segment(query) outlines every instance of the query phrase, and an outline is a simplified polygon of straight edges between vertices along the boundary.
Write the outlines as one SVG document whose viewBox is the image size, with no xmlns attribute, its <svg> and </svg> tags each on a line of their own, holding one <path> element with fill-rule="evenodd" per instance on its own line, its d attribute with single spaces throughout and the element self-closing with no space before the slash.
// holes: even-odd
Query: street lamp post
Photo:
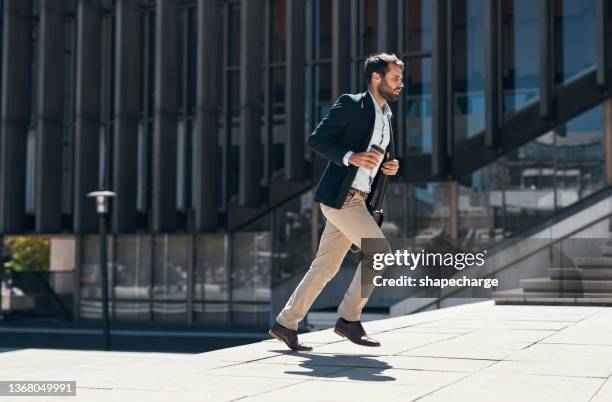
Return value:
<svg viewBox="0 0 612 402">
<path fill-rule="evenodd" d="M 107 254 L 107 240 L 106 217 L 108 210 L 108 198 L 115 196 L 115 193 L 110 191 L 101 190 L 88 193 L 88 197 L 95 198 L 97 207 L 96 210 L 99 217 L 100 256 L 100 264 L 102 283 L 102 296 L 103 318 L 103 326 L 105 349 L 107 351 L 111 349 L 110 335 L 110 325 L 108 299 L 108 277 Z"/>
</svg>

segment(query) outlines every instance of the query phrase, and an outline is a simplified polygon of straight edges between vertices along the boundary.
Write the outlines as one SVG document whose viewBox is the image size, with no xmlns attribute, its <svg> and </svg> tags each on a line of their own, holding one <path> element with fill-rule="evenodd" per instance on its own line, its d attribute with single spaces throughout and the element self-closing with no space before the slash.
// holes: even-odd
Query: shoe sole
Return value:
<svg viewBox="0 0 612 402">
<path fill-rule="evenodd" d="M 274 333 L 272 332 L 274 331 L 270 330 L 269 329 L 268 334 L 276 339 L 280 342 L 284 343 L 289 349 L 296 351 L 300 351 L 300 350 L 292 348 L 281 338 Z M 312 348 L 308 349 L 302 351 L 312 351 Z"/>
<path fill-rule="evenodd" d="M 285 343 L 282 339 L 272 332 L 272 330 L 270 330 L 269 329 L 268 334 L 273 337 L 279 341 L 283 343 Z"/>
<path fill-rule="evenodd" d="M 381 344 L 376 345 L 359 343 L 354 341 L 350 339 L 347 335 L 336 328 L 334 328 L 334 333 L 335 333 L 340 336 L 347 339 L 353 343 L 361 346 L 372 347 L 379 347 L 380 345 Z"/>
<path fill-rule="evenodd" d="M 335 327 L 334 332 L 335 333 L 341 337 L 347 338 L 348 340 L 348 338 L 345 334 L 341 332 L 337 329 Z"/>
</svg>

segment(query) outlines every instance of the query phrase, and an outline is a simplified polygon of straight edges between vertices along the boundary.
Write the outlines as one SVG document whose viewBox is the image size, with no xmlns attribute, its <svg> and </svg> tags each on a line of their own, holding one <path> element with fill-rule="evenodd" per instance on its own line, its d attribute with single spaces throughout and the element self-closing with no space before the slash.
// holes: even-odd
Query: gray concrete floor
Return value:
<svg viewBox="0 0 612 402">
<path fill-rule="evenodd" d="M 369 334 L 382 342 L 380 348 L 368 348 L 355 345 L 334 334 L 331 329 L 300 335 L 301 340 L 315 348 L 311 353 L 290 352 L 276 339 L 194 355 L 178 354 L 29 349 L 0 352 L 1 380 L 77 380 L 77 400 L 98 401 L 243 401 L 446 401 L 529 402 L 552 401 L 612 401 L 612 309 L 604 307 L 560 306 L 495 306 L 492 300 L 406 316 L 364 323 Z M 29 400 L 67 400 L 63 398 L 35 397 Z M 24 401 L 23 397 L 1 399 Z"/>
</svg>

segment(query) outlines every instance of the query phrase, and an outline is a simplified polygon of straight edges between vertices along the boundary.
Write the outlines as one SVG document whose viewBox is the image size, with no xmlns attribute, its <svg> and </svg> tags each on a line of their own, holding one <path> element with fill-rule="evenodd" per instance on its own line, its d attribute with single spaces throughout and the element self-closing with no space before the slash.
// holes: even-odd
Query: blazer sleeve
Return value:
<svg viewBox="0 0 612 402">
<path fill-rule="evenodd" d="M 340 96 L 329 112 L 327 116 L 323 118 L 312 134 L 308 138 L 307 142 L 310 148 L 317 154 L 323 158 L 330 160 L 340 166 L 344 166 L 343 159 L 346 154 L 350 149 L 338 143 L 336 140 L 338 136 L 346 127 L 350 120 L 351 108 L 352 100 L 349 95 L 345 94 Z"/>
</svg>

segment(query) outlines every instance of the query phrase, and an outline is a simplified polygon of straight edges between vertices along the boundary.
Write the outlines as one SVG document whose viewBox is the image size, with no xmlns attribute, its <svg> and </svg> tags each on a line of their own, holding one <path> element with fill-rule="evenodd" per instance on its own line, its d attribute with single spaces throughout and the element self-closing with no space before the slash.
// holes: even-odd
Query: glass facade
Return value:
<svg viewBox="0 0 612 402">
<path fill-rule="evenodd" d="M 605 186 L 603 171 L 604 167 L 604 118 L 602 106 L 598 106 L 563 124 L 558 126 L 531 142 L 469 175 L 459 178 L 459 195 L 458 204 L 460 237 L 471 237 L 481 239 L 492 239 L 517 235 L 561 209 L 575 203 Z"/>
<path fill-rule="evenodd" d="M 595 12 L 596 6 L 596 0 L 554 0 L 555 32 L 555 46 L 554 50 L 556 71 L 556 83 L 563 83 L 571 81 L 591 69 L 595 67 L 597 43 L 596 30 L 597 25 Z"/>
<path fill-rule="evenodd" d="M 399 141 L 401 152 L 406 155 L 417 154 L 430 154 L 432 147 L 432 27 L 433 20 L 432 13 L 432 2 L 425 0 L 404 0 L 401 4 L 404 23 L 401 27 L 399 46 L 400 54 L 405 66 L 404 77 L 405 86 L 398 107 L 401 117 L 398 122 L 402 135 Z"/>
<path fill-rule="evenodd" d="M 485 37 L 484 0 L 460 0 L 456 2 L 455 12 L 453 16 L 452 35 L 453 59 L 453 82 L 452 86 L 453 96 L 453 116 L 454 142 L 458 143 L 470 138 L 484 130 L 485 97 L 484 92 L 484 83 L 485 53 L 483 37 Z"/>
<path fill-rule="evenodd" d="M 503 100 L 502 105 L 504 117 L 508 117 L 521 108 L 539 99 L 539 70 L 540 66 L 539 37 L 539 8 L 534 6 L 533 1 L 525 0 L 503 0 L 502 5 L 502 19 L 503 23 L 502 32 L 502 74 Z"/>
<path fill-rule="evenodd" d="M 202 0 L 177 1 L 176 86 L 176 165 L 172 169 L 177 230 L 152 232 L 156 176 L 164 173 L 155 166 L 156 145 L 156 98 L 160 58 L 158 0 L 138 1 L 137 103 L 135 145 L 131 152 L 136 168 L 133 182 L 137 228 L 129 233 L 112 233 L 108 246 L 113 319 L 118 321 L 153 322 L 176 324 L 258 327 L 268 325 L 275 288 L 307 270 L 325 222 L 312 203 L 316 156 L 307 146 L 302 152 L 306 175 L 299 184 L 283 177 L 292 159 L 289 100 L 299 97 L 304 101 L 303 131 L 296 135 L 307 138 L 335 101 L 334 88 L 344 87 L 354 93 L 365 90 L 362 73 L 364 58 L 380 49 L 383 37 L 405 64 L 404 91 L 398 102 L 392 104 L 399 159 L 413 170 L 430 168 L 430 160 L 442 136 L 450 168 L 440 176 L 413 180 L 403 178 L 392 181 L 385 200 L 385 230 L 391 236 L 447 236 L 495 238 L 519 234 L 534 224 L 604 188 L 604 107 L 601 102 L 577 107 L 554 99 L 557 108 L 545 125 L 535 109 L 544 97 L 542 70 L 542 20 L 540 0 L 499 0 L 498 70 L 494 75 L 486 68 L 487 0 L 454 0 L 451 4 L 421 0 L 390 0 L 391 12 L 376 0 L 348 0 L 343 16 L 333 12 L 332 0 L 304 0 L 299 11 L 306 29 L 295 45 L 287 18 L 296 2 L 284 0 L 259 0 L 261 47 L 257 54 L 259 82 L 242 82 L 250 42 L 244 32 L 250 0 L 216 0 L 219 54 L 199 56 L 201 33 L 211 34 L 199 19 Z M 594 73 L 598 62 L 597 0 L 553 0 L 550 17 L 553 98 L 586 75 Z M 119 123 L 115 92 L 119 65 L 117 0 L 100 0 L 100 86 L 98 186 L 108 188 L 124 174 L 114 166 L 117 149 L 115 134 Z M 65 1 L 64 31 L 63 148 L 60 160 L 61 182 L 62 230 L 70 232 L 75 206 L 75 136 L 78 42 L 77 1 Z M 37 132 L 40 122 L 40 0 L 32 0 L 31 59 L 27 66 L 31 82 L 25 146 L 25 230 L 33 230 L 36 216 Z M 198 172 L 193 170 L 199 129 L 198 115 L 214 114 L 221 188 L 204 189 L 214 193 L 220 223 L 213 230 L 194 230 Z M 100 318 L 100 273 L 97 236 L 78 232 L 80 260 L 79 316 L 83 318 Z M 453 153 L 463 144 L 480 142 L 487 125 L 486 113 L 490 104 L 500 109 L 499 130 L 513 149 L 498 149 L 500 157 L 476 167 L 465 162 L 496 150 Z M 241 173 L 247 152 L 262 154 L 261 205 L 240 207 Z M 198 77 L 202 63 L 216 63 L 218 77 L 203 77 L 218 84 L 215 110 L 201 110 Z M 292 93 L 287 81 L 289 45 L 303 50 L 304 92 Z M 258 118 L 260 142 L 254 149 L 243 149 L 245 109 Z M 527 126 L 545 127 L 538 135 L 520 143 L 511 141 Z M 245 105 L 245 91 L 254 84 L 262 95 L 255 105 Z M 527 110 L 532 118 L 510 133 L 507 128 Z M 484 89 L 492 82 L 499 87 L 498 99 L 488 99 Z M 434 90 L 442 85 L 449 96 L 441 102 Z M 449 59 L 437 75 L 436 70 L 441 53 Z M 435 121 L 446 121 L 443 132 L 434 132 Z M 433 42 L 442 35 L 448 43 Z M 453 233 L 454 218 L 458 224 L 458 233 Z M 337 24 L 347 29 L 340 36 Z M 0 41 L 4 41 L 5 30 L 0 30 Z M 345 71 L 337 63 L 348 63 Z M 350 253 L 344 264 L 352 264 Z"/>
</svg>

